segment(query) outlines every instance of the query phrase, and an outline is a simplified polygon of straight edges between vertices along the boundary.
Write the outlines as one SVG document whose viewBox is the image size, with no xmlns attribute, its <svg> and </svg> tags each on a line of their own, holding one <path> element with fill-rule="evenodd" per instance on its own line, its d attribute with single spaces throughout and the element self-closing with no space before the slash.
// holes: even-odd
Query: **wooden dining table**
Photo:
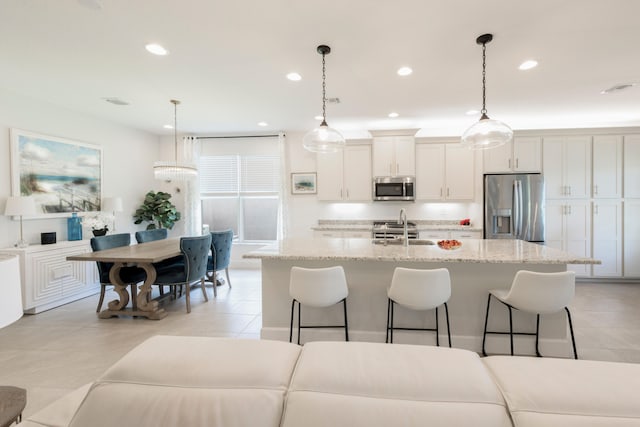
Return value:
<svg viewBox="0 0 640 427">
<path fill-rule="evenodd" d="M 179 238 L 154 241 L 82 254 L 69 256 L 65 259 L 72 261 L 84 261 L 113 263 L 109 276 L 110 281 L 114 286 L 119 298 L 109 302 L 106 308 L 99 313 L 100 318 L 108 318 L 122 315 L 147 317 L 149 319 L 158 320 L 167 316 L 167 312 L 161 307 L 160 309 L 158 300 L 150 300 L 151 286 L 156 282 L 157 274 L 154 264 L 167 259 L 181 255 Z M 136 266 L 146 271 L 146 278 L 141 286 L 133 288 L 139 288 L 138 294 L 130 297 L 128 289 L 129 284 L 122 282 L 119 272 L 123 267 Z M 135 303 L 130 307 L 126 307 L 131 299 Z"/>
</svg>

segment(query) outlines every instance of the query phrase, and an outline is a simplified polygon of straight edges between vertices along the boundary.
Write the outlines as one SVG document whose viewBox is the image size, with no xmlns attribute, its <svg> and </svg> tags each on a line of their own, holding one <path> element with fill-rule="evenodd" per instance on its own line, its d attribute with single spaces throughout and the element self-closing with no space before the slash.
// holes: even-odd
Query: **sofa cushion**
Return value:
<svg viewBox="0 0 640 427">
<path fill-rule="evenodd" d="M 564 427 L 583 426 L 640 426 L 640 365 L 595 361 L 543 358 L 495 356 L 482 359 L 494 377 L 504 396 L 516 427 L 560 425 Z"/>
<path fill-rule="evenodd" d="M 293 377 L 284 415 L 283 426 L 351 426 L 355 425 L 378 426 L 401 425 L 405 426 L 422 425 L 439 426 L 465 425 L 497 427 L 511 425 L 504 401 L 487 370 L 475 353 L 463 350 L 422 346 L 352 342 L 314 342 L 305 344 Z"/>
<path fill-rule="evenodd" d="M 300 351 L 298 346 L 287 343 L 271 341 L 241 340 L 201 337 L 155 336 L 135 348 L 114 365 L 93 384 L 82 404 L 71 421 L 70 426 L 146 426 L 179 425 L 198 426 L 213 425 L 236 426 L 279 426 L 287 388 Z"/>
</svg>

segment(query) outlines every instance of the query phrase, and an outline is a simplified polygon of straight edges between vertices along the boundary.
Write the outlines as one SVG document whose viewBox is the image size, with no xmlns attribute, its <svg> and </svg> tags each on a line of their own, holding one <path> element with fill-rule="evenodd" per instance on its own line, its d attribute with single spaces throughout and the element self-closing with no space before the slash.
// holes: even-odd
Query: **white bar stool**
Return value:
<svg viewBox="0 0 640 427">
<path fill-rule="evenodd" d="M 509 290 L 499 289 L 489 290 L 483 337 L 482 352 L 486 357 L 485 344 L 487 334 L 509 334 L 511 355 L 514 356 L 513 341 L 513 335 L 535 335 L 536 356 L 541 357 L 538 346 L 539 334 L 540 315 L 560 312 L 563 308 L 566 312 L 572 340 L 574 358 L 578 359 L 570 312 L 568 306 L 575 294 L 575 273 L 571 271 L 552 273 L 542 273 L 523 270 L 517 272 Z M 509 313 L 509 332 L 487 331 L 487 326 L 491 300 L 491 296 L 493 296 L 508 307 Z M 528 312 L 536 314 L 536 333 L 513 332 L 512 309 Z"/>
<path fill-rule="evenodd" d="M 297 343 L 300 344 L 300 328 L 345 328 L 345 340 L 349 342 L 348 331 L 347 310 L 346 299 L 348 295 L 348 289 L 344 270 L 342 266 L 336 266 L 325 268 L 311 268 L 292 267 L 290 277 L 290 286 L 289 291 L 292 298 L 290 330 L 290 342 L 292 342 L 294 313 L 295 303 L 298 302 L 298 334 Z M 301 305 L 305 305 L 320 308 L 328 307 L 336 304 L 340 302 L 343 302 L 344 312 L 344 325 L 330 326 L 308 325 L 301 325 Z"/>
<path fill-rule="evenodd" d="M 438 307 L 443 304 L 445 308 L 449 346 L 451 348 L 451 337 L 447 302 L 451 295 L 451 285 L 449 271 L 445 268 L 427 270 L 417 269 L 412 269 L 397 267 L 394 272 L 388 293 L 388 306 L 386 343 L 393 343 L 393 329 L 402 330 L 425 331 L 436 331 L 436 343 L 439 347 L 439 336 Z M 394 307 L 395 303 L 413 310 L 431 310 L 435 308 L 436 324 L 435 329 L 394 327 Z"/>
</svg>

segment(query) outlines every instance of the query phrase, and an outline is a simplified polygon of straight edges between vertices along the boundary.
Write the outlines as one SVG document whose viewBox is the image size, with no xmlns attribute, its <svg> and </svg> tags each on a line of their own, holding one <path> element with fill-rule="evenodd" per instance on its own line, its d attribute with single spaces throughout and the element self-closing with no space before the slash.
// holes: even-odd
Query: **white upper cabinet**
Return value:
<svg viewBox="0 0 640 427">
<path fill-rule="evenodd" d="M 444 196 L 445 182 L 445 144 L 416 144 L 416 200 L 442 200 Z"/>
<path fill-rule="evenodd" d="M 624 137 L 624 198 L 640 198 L 640 135 L 629 135 Z"/>
<path fill-rule="evenodd" d="M 592 155 L 593 161 L 593 177 L 592 194 L 594 198 L 618 198 L 622 197 L 622 159 L 623 141 L 621 136 L 605 135 L 607 136 L 594 136 L 593 141 Z"/>
<path fill-rule="evenodd" d="M 415 140 L 413 136 L 384 136 L 374 138 L 373 147 L 373 176 L 414 176 L 416 171 L 415 164 Z"/>
<path fill-rule="evenodd" d="M 417 144 L 415 149 L 416 153 L 416 200 L 436 200 L 443 201 L 474 200 L 475 176 L 475 152 L 457 144 Z"/>
<path fill-rule="evenodd" d="M 354 145 L 345 147 L 342 151 L 335 153 L 316 154 L 318 182 L 317 199 L 323 201 L 372 201 L 371 149 L 370 145 Z"/>
<path fill-rule="evenodd" d="M 571 137 L 545 137 L 543 141 L 543 169 L 546 185 L 546 199 L 588 198 L 591 194 L 591 136 L 573 136 Z"/>
<path fill-rule="evenodd" d="M 512 142 L 499 147 L 484 151 L 483 168 L 485 173 L 516 173 L 537 172 L 541 171 L 541 137 L 515 137 Z"/>
</svg>

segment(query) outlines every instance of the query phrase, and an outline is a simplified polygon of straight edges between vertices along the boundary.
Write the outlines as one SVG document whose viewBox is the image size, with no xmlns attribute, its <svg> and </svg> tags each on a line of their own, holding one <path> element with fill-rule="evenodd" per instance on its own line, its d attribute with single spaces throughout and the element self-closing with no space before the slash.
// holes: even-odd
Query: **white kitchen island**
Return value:
<svg viewBox="0 0 640 427">
<path fill-rule="evenodd" d="M 261 337 L 265 339 L 288 340 L 289 332 L 291 301 L 288 291 L 291 266 L 311 267 L 343 266 L 349 287 L 348 310 L 350 339 L 360 341 L 384 342 L 387 310 L 386 290 L 390 283 L 395 267 L 430 269 L 443 267 L 449 269 L 452 283 L 452 295 L 448 302 L 453 346 L 480 352 L 488 289 L 509 288 L 516 272 L 523 269 L 541 272 L 554 272 L 565 271 L 568 264 L 598 264 L 597 260 L 576 257 L 553 248 L 518 240 L 463 240 L 461 249 L 444 250 L 435 245 L 389 245 L 373 244 L 370 239 L 306 238 L 302 239 L 286 239 L 245 254 L 244 258 L 259 258 L 262 264 L 262 322 Z M 540 331 L 540 348 L 543 355 L 571 356 L 571 346 L 567 339 L 567 328 L 564 313 L 542 316 Z M 417 312 L 397 307 L 395 317 L 397 326 L 420 327 L 434 327 L 435 321 L 433 312 Z M 342 305 L 326 309 L 303 308 L 303 323 L 342 324 Z M 395 331 L 394 342 L 435 344 L 435 333 L 423 332 Z M 508 330 L 507 308 L 497 302 L 492 306 L 489 330 Z M 303 329 L 302 340 L 343 340 L 343 330 Z M 514 331 L 535 332 L 535 315 L 514 311 Z M 487 352 L 508 352 L 508 337 L 492 335 L 487 338 Z M 532 337 L 515 337 L 515 354 L 534 354 L 534 343 Z M 444 320 L 444 310 L 439 310 L 441 343 L 446 342 L 446 324 Z M 581 325 L 574 321 L 574 328 L 579 329 Z"/>
</svg>

